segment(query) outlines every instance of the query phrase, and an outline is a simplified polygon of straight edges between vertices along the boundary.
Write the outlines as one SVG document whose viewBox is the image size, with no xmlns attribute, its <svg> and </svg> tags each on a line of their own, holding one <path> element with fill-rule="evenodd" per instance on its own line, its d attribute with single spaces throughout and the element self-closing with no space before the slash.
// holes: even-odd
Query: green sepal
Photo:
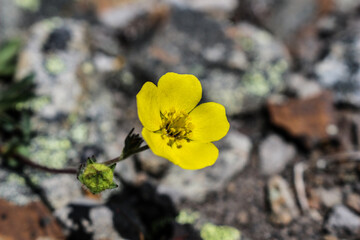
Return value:
<svg viewBox="0 0 360 240">
<path fill-rule="evenodd" d="M 116 163 L 115 163 L 111 165 L 108 167 L 114 172 L 116 165 Z"/>
<path fill-rule="evenodd" d="M 88 165 L 96 163 L 96 159 L 93 155 L 91 158 L 90 156 L 87 160 L 87 163 Z"/>
</svg>

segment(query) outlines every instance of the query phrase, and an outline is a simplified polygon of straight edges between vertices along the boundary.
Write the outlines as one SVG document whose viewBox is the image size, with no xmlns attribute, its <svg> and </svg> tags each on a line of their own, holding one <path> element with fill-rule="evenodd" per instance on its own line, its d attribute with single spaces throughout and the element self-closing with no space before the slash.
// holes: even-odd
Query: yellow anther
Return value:
<svg viewBox="0 0 360 240">
<path fill-rule="evenodd" d="M 187 140 L 185 141 L 189 143 L 190 139 L 189 135 L 192 131 L 192 125 L 189 121 L 189 117 L 187 113 L 181 111 L 177 111 L 173 109 L 167 111 L 161 112 L 162 123 L 158 132 L 161 133 L 162 139 L 167 139 L 168 141 L 167 145 L 172 147 L 175 142 L 178 149 L 182 147 L 182 144 L 179 143 L 183 140 Z"/>
</svg>

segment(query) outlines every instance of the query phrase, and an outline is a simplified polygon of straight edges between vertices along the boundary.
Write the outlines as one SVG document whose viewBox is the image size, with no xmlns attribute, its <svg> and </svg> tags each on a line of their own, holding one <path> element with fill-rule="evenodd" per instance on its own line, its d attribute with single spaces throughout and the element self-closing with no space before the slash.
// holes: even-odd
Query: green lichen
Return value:
<svg viewBox="0 0 360 240">
<path fill-rule="evenodd" d="M 192 212 L 188 210 L 181 210 L 179 213 L 179 214 L 176 219 L 177 222 L 181 224 L 193 224 L 199 219 L 200 215 L 198 212 Z"/>
<path fill-rule="evenodd" d="M 244 91 L 256 96 L 265 97 L 269 95 L 272 91 L 277 90 L 282 86 L 283 76 L 288 69 L 288 65 L 286 61 L 282 59 L 271 65 L 264 66 L 264 64 L 259 62 L 254 64 L 251 70 L 246 73 L 243 77 L 243 85 Z"/>
<path fill-rule="evenodd" d="M 42 109 L 48 104 L 51 102 L 50 97 L 46 96 L 39 96 L 29 101 L 21 103 L 19 103 L 16 105 L 16 109 L 19 110 L 25 109 L 29 109 L 29 108 L 36 112 Z"/>
<path fill-rule="evenodd" d="M 65 64 L 63 60 L 57 56 L 50 56 L 46 59 L 45 66 L 48 72 L 52 74 L 57 75 L 64 71 L 65 69 Z"/>
<path fill-rule="evenodd" d="M 50 137 L 42 136 L 38 136 L 33 139 L 31 145 L 30 149 L 30 153 L 33 158 L 37 163 L 53 168 L 61 168 L 66 166 L 67 160 L 67 151 L 71 148 L 71 144 L 69 140 L 65 138 L 58 139 Z"/>
<path fill-rule="evenodd" d="M 87 128 L 86 124 L 77 124 L 79 125 L 75 125 L 71 130 L 71 137 L 77 142 L 85 142 L 87 140 L 88 134 L 88 126 Z"/>
<path fill-rule="evenodd" d="M 241 239 L 241 235 L 240 231 L 235 228 L 228 226 L 218 226 L 211 223 L 207 223 L 203 225 L 203 226 L 200 233 L 202 238 L 205 240 L 239 240 Z"/>
<path fill-rule="evenodd" d="M 19 174 L 12 173 L 7 177 L 6 181 L 10 183 L 15 183 L 21 185 L 25 185 L 25 181 L 24 178 L 19 175 Z"/>
<path fill-rule="evenodd" d="M 239 42 L 243 50 L 247 52 L 253 51 L 253 50 L 255 46 L 254 42 L 251 38 L 247 37 L 243 37 L 237 42 Z"/>
<path fill-rule="evenodd" d="M 34 12 L 38 11 L 40 5 L 40 1 L 38 0 L 15 0 L 15 3 L 20 7 L 30 11 Z"/>
<path fill-rule="evenodd" d="M 254 95 L 259 96 L 264 96 L 268 94 L 270 90 L 269 86 L 263 74 L 260 73 L 262 72 L 256 71 L 248 73 L 244 77 L 244 86 L 247 91 L 248 92 Z"/>
</svg>

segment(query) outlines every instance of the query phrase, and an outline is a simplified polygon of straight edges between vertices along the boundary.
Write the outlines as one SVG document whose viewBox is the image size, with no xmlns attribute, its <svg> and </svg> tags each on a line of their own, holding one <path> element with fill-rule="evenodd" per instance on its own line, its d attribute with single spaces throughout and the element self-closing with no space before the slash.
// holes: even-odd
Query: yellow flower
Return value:
<svg viewBox="0 0 360 240">
<path fill-rule="evenodd" d="M 137 95 L 138 116 L 144 127 L 141 134 L 154 154 L 165 158 L 185 169 L 200 169 L 214 164 L 218 156 L 219 152 L 216 146 L 211 142 L 216 141 L 224 137 L 227 133 L 230 126 L 226 116 L 225 109 L 221 104 L 210 102 L 201 104 L 197 106 L 202 96 L 202 89 L 200 81 L 194 75 L 171 73 L 167 73 L 160 78 L 157 86 L 151 82 L 146 82 L 140 91 Z"/>
</svg>

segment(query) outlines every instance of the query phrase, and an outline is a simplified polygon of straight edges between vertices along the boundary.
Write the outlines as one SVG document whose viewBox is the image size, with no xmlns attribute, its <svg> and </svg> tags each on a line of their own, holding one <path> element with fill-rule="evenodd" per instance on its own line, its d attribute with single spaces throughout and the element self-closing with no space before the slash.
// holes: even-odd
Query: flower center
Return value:
<svg viewBox="0 0 360 240">
<path fill-rule="evenodd" d="M 181 148 L 184 142 L 191 142 L 190 138 L 192 131 L 193 126 L 190 121 L 191 119 L 188 114 L 182 111 L 170 110 L 171 111 L 160 112 L 161 117 L 162 121 L 159 132 L 162 138 L 163 139 L 168 141 L 167 145 L 171 147 L 175 144 L 177 148 Z"/>
</svg>

